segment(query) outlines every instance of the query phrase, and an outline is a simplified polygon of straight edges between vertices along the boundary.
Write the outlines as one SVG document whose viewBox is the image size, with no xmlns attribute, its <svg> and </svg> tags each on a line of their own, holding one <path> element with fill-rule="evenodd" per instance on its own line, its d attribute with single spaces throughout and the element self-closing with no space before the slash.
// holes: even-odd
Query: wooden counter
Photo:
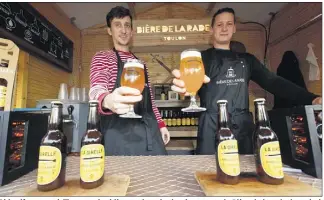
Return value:
<svg viewBox="0 0 324 200">
<path fill-rule="evenodd" d="M 122 156 L 118 157 L 106 157 L 106 165 L 105 167 L 107 175 L 116 174 L 125 174 L 130 176 L 130 184 L 127 192 L 127 196 L 205 196 L 205 195 L 195 178 L 195 171 L 215 172 L 215 158 L 211 155 L 186 155 L 184 156 L 143 156 L 136 157 L 132 156 L 126 157 Z M 11 184 L 0 187 L 0 196 L 11 196 L 17 189 L 35 186 L 36 182 L 36 169 L 30 173 L 11 183 Z M 300 181 L 310 185 L 321 190 L 323 181 L 299 172 L 286 172 L 284 173 L 296 178 Z M 67 177 L 79 175 L 79 157 L 68 157 L 67 170 Z M 253 156 L 241 156 L 240 159 L 242 172 L 254 172 L 255 170 Z"/>
</svg>

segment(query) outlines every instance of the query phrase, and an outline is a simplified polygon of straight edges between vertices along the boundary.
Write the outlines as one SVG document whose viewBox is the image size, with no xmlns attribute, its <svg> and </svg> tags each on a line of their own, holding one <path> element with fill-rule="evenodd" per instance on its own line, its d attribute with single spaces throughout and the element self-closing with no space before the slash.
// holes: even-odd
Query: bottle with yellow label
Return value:
<svg viewBox="0 0 324 200">
<path fill-rule="evenodd" d="M 190 114 L 188 113 L 186 113 L 186 125 L 188 126 L 192 125 L 191 124 Z"/>
<path fill-rule="evenodd" d="M 66 165 L 67 147 L 67 139 L 63 132 L 63 128 L 62 103 L 58 101 L 54 101 L 50 103 L 52 104 L 50 119 L 47 134 L 42 138 L 40 146 L 39 157 L 37 177 L 37 187 L 39 191 L 47 191 L 54 190 L 63 186 L 65 182 Z"/>
<path fill-rule="evenodd" d="M 87 125 L 87 130 L 81 141 L 80 162 L 80 184 L 81 188 L 90 189 L 95 188 L 103 184 L 104 180 L 105 155 L 105 150 L 103 144 L 103 136 L 99 130 L 98 101 L 92 100 L 89 103 L 89 111 Z"/>
<path fill-rule="evenodd" d="M 165 120 L 164 111 L 162 109 L 160 112 L 161 118 L 164 123 L 166 123 Z"/>
<path fill-rule="evenodd" d="M 279 143 L 277 136 L 270 126 L 270 122 L 269 122 L 267 113 L 265 109 L 265 99 L 261 98 L 254 100 L 255 110 L 255 118 L 256 128 L 253 137 L 254 142 L 253 143 L 255 159 L 257 175 L 259 180 L 264 183 L 269 184 L 278 185 L 284 183 L 284 175 L 282 166 L 282 162 Z"/>
<path fill-rule="evenodd" d="M 162 85 L 161 94 L 161 100 L 166 100 L 166 94 L 165 90 L 164 85 Z"/>
<path fill-rule="evenodd" d="M 177 112 L 173 110 L 172 113 L 172 126 L 177 126 Z"/>
<path fill-rule="evenodd" d="M 182 112 L 184 113 L 181 113 L 181 124 L 182 126 L 186 126 L 186 113 Z"/>
<path fill-rule="evenodd" d="M 172 126 L 172 119 L 173 115 L 172 114 L 172 110 L 169 110 L 168 115 L 168 120 L 167 118 L 168 124 L 168 126 Z"/>
<path fill-rule="evenodd" d="M 190 117 L 191 126 L 194 126 L 196 122 L 195 121 L 195 113 L 191 113 L 191 119 Z"/>
<path fill-rule="evenodd" d="M 168 121 L 169 115 L 168 114 L 168 110 L 164 110 L 164 122 L 166 126 L 169 126 Z"/>
<path fill-rule="evenodd" d="M 181 115 L 182 115 L 180 111 L 177 111 L 177 126 L 181 126 L 182 122 L 181 124 Z"/>
<path fill-rule="evenodd" d="M 217 172 L 216 179 L 222 183 L 234 185 L 239 183 L 240 167 L 238 149 L 238 144 L 236 139 L 229 127 L 229 118 L 227 110 L 227 100 L 218 100 L 217 103 L 219 112 L 218 113 L 218 130 L 216 138 L 216 160 Z"/>
</svg>

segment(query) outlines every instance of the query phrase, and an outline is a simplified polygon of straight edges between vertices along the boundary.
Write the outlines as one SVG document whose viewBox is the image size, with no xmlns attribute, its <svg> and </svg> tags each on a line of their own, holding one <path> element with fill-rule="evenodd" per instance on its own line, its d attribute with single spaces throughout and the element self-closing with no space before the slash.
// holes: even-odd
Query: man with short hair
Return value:
<svg viewBox="0 0 324 200">
<path fill-rule="evenodd" d="M 104 135 L 105 147 L 106 155 L 166 155 L 166 150 L 164 144 L 168 143 L 170 139 L 170 135 L 162 120 L 154 101 L 150 84 L 147 68 L 144 64 L 145 86 L 141 95 L 139 90 L 128 87 L 121 87 L 120 84 L 121 75 L 123 70 L 123 63 L 128 59 L 136 59 L 136 56 L 130 52 L 129 47 L 133 34 L 132 17 L 128 9 L 118 6 L 111 9 L 106 18 L 108 28 L 107 31 L 112 38 L 114 46 L 113 50 L 101 51 L 96 53 L 92 59 L 90 73 L 90 89 L 89 93 L 90 99 L 95 99 L 99 101 L 99 111 L 101 115 L 101 130 Z M 136 113 L 142 116 L 142 119 L 121 118 L 118 114 L 123 114 L 128 112 L 130 108 L 130 104 L 135 104 L 134 109 Z"/>
<path fill-rule="evenodd" d="M 233 35 L 236 31 L 234 10 L 230 8 L 224 8 L 217 11 L 212 18 L 211 27 L 211 32 L 213 39 L 213 47 L 201 52 L 206 74 L 203 86 L 199 89 L 200 102 L 201 106 L 207 108 L 207 111 L 202 113 L 199 122 L 196 154 L 214 154 L 216 150 L 216 134 L 218 123 L 217 114 L 218 110 L 216 101 L 221 100 L 228 100 L 228 110 L 231 117 L 231 128 L 238 141 L 239 154 L 252 154 L 252 134 L 254 130 L 253 116 L 249 111 L 249 93 L 248 89 L 249 81 L 252 80 L 259 84 L 262 88 L 279 97 L 288 99 L 300 105 L 307 104 L 322 104 L 322 98 L 314 94 L 310 93 L 304 89 L 276 75 L 263 66 L 256 57 L 248 53 L 241 53 L 230 51 L 230 43 Z M 181 93 L 185 93 L 187 96 L 185 85 L 181 79 L 180 70 L 174 70 L 173 74 L 175 77 L 173 81 L 172 90 Z"/>
</svg>

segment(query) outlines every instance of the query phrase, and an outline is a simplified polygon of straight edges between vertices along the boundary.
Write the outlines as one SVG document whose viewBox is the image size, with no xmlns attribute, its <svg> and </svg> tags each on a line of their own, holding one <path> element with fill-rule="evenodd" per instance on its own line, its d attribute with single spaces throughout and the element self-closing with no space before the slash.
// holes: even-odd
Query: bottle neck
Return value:
<svg viewBox="0 0 324 200">
<path fill-rule="evenodd" d="M 229 128 L 228 117 L 228 113 L 226 108 L 226 104 L 220 104 L 219 107 L 219 115 L 218 113 L 219 117 L 218 115 L 219 119 L 219 128 Z"/>
<path fill-rule="evenodd" d="M 62 111 L 62 107 L 53 107 L 51 111 L 51 114 L 49 124 L 49 130 L 61 130 L 59 131 L 63 132 L 63 120 Z"/>
<path fill-rule="evenodd" d="M 88 119 L 87 124 L 87 130 L 99 130 L 99 116 L 97 110 L 97 106 L 90 106 L 89 111 Z"/>
<path fill-rule="evenodd" d="M 268 116 L 266 111 L 265 108 L 264 104 L 256 104 L 255 107 L 255 122 L 257 127 L 270 127 L 270 124 Z"/>
</svg>

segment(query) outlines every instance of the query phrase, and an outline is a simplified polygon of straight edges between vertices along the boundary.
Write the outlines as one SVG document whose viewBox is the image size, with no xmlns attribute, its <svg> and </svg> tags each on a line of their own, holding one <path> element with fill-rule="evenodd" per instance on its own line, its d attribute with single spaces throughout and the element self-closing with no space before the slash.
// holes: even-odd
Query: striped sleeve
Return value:
<svg viewBox="0 0 324 200">
<path fill-rule="evenodd" d="M 109 58 L 106 56 L 108 55 L 103 52 L 99 52 L 95 54 L 95 55 L 92 59 L 91 63 L 90 72 L 90 82 L 89 99 L 92 100 L 98 100 L 99 104 L 98 109 L 100 114 L 112 114 L 112 112 L 110 111 L 104 110 L 102 107 L 102 102 L 105 96 L 109 94 L 110 92 L 108 87 L 109 85 L 109 79 L 111 75 L 109 68 L 108 62 Z"/>
<path fill-rule="evenodd" d="M 148 85 L 150 93 L 150 97 L 153 111 L 155 115 L 156 119 L 158 123 L 159 128 L 161 128 L 166 127 L 166 126 L 164 122 L 161 117 L 160 113 L 157 107 L 156 106 L 151 86 L 149 74 L 148 75 L 147 73 L 148 80 Z M 147 72 L 148 73 L 148 70 L 146 66 L 145 67 Z"/>
</svg>

